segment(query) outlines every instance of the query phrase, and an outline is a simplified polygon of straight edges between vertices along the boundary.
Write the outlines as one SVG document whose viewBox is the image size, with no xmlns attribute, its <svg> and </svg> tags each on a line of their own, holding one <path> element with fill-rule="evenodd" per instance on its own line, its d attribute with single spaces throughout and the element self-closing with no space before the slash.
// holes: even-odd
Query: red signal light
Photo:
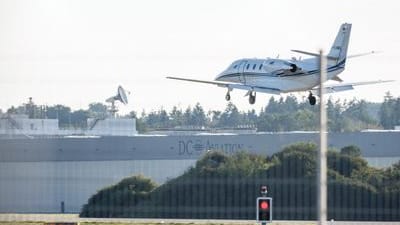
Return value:
<svg viewBox="0 0 400 225">
<path fill-rule="evenodd" d="M 267 201 L 261 201 L 260 204 L 260 208 L 264 210 L 265 210 L 269 209 L 269 205 Z"/>
<path fill-rule="evenodd" d="M 272 202 L 272 198 L 268 197 L 258 197 L 256 207 L 257 205 L 256 214 L 257 212 L 256 217 L 257 221 L 262 222 L 272 222 Z"/>
</svg>

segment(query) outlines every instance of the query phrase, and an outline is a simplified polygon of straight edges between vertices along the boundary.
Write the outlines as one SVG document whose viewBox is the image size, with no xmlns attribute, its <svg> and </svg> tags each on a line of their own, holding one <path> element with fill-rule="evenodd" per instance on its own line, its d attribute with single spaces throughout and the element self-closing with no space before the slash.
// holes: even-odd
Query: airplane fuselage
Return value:
<svg viewBox="0 0 400 225">
<path fill-rule="evenodd" d="M 216 77 L 214 81 L 220 81 L 236 83 L 263 88 L 266 87 L 279 90 L 283 92 L 304 91 L 309 90 L 319 84 L 320 73 L 318 63 L 318 58 L 313 58 L 301 60 L 289 60 L 266 58 L 268 59 L 241 59 L 234 62 L 225 70 Z M 340 62 L 334 64 L 328 65 L 328 71 L 327 78 L 330 79 L 336 76 L 344 70 L 344 62 Z"/>
<path fill-rule="evenodd" d="M 216 77 L 213 81 L 209 81 L 175 77 L 166 77 L 171 79 L 216 85 L 223 88 L 227 88 L 227 92 L 225 98 L 228 102 L 231 99 L 230 92 L 235 89 L 244 90 L 248 92 L 244 95 L 249 97 L 249 103 L 254 105 L 257 92 L 272 94 L 307 91 L 309 92 L 308 100 L 311 105 L 316 105 L 316 97 L 314 96 L 319 94 L 317 86 L 320 84 L 320 68 L 319 64 L 320 54 L 299 50 L 291 50 L 291 51 L 313 57 L 301 60 L 294 58 L 288 60 L 284 59 L 272 58 L 259 59 L 255 58 L 250 59 L 246 58 L 235 61 L 225 70 Z M 351 29 L 351 24 L 343 23 L 340 27 L 335 39 L 328 54 L 323 56 L 327 58 L 327 75 L 326 80 L 333 80 L 342 82 L 342 79 L 338 76 L 345 68 Z M 332 93 L 341 91 L 352 90 L 354 86 L 388 82 L 390 81 L 368 81 L 364 82 L 332 84 L 324 85 L 325 93 Z M 349 58 L 366 55 L 371 53 L 360 54 L 347 57 Z"/>
</svg>

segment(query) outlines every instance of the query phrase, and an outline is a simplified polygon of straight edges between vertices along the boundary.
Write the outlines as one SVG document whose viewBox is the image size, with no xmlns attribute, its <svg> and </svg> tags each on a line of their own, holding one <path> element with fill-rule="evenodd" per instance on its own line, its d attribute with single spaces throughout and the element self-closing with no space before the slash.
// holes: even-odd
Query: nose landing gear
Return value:
<svg viewBox="0 0 400 225">
<path fill-rule="evenodd" d="M 256 92 L 252 91 L 250 91 L 249 94 L 249 102 L 250 104 L 254 104 L 256 100 Z"/>
</svg>

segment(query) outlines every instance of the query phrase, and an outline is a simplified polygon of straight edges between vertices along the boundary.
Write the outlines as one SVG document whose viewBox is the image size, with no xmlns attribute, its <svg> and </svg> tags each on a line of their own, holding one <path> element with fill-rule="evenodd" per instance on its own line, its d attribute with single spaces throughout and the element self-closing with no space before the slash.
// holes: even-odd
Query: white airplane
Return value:
<svg viewBox="0 0 400 225">
<path fill-rule="evenodd" d="M 313 95 L 318 95 L 318 86 L 320 82 L 319 54 L 298 50 L 291 51 L 307 55 L 314 57 L 301 60 L 294 58 L 288 60 L 275 58 L 259 59 L 242 59 L 235 61 L 225 70 L 216 77 L 214 81 L 208 81 L 175 77 L 166 77 L 170 79 L 189 81 L 216 85 L 228 89 L 225 99 L 230 101 L 230 92 L 234 89 L 248 90 L 245 96 L 249 96 L 249 103 L 254 105 L 256 98 L 256 92 L 272 94 L 279 94 L 283 93 L 309 91 L 308 101 L 312 105 L 316 105 L 316 97 Z M 346 58 L 350 58 L 362 56 L 375 53 L 371 52 L 348 56 L 347 53 L 351 29 L 351 24 L 345 23 L 341 26 L 334 42 L 327 57 L 327 80 L 342 81 L 338 76 L 345 68 Z M 325 93 L 331 93 L 349 90 L 353 89 L 354 86 L 387 82 L 388 81 L 371 81 L 352 83 L 344 83 L 329 85 L 324 85 L 325 89 Z"/>
</svg>

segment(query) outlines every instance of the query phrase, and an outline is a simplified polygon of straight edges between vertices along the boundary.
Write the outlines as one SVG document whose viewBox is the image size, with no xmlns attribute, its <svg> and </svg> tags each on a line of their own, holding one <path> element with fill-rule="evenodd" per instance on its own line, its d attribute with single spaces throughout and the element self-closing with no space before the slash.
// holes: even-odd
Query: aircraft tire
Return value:
<svg viewBox="0 0 400 225">
<path fill-rule="evenodd" d="M 228 92 L 225 97 L 226 102 L 227 101 L 230 101 L 231 97 L 229 93 L 230 92 Z"/>
<path fill-rule="evenodd" d="M 316 103 L 316 97 L 311 95 L 311 97 L 310 95 L 308 99 L 309 99 L 310 106 L 311 105 L 315 105 Z"/>
<path fill-rule="evenodd" d="M 249 102 L 250 104 L 254 104 L 256 100 L 256 96 L 254 92 L 254 95 L 250 94 L 249 97 Z"/>
</svg>

